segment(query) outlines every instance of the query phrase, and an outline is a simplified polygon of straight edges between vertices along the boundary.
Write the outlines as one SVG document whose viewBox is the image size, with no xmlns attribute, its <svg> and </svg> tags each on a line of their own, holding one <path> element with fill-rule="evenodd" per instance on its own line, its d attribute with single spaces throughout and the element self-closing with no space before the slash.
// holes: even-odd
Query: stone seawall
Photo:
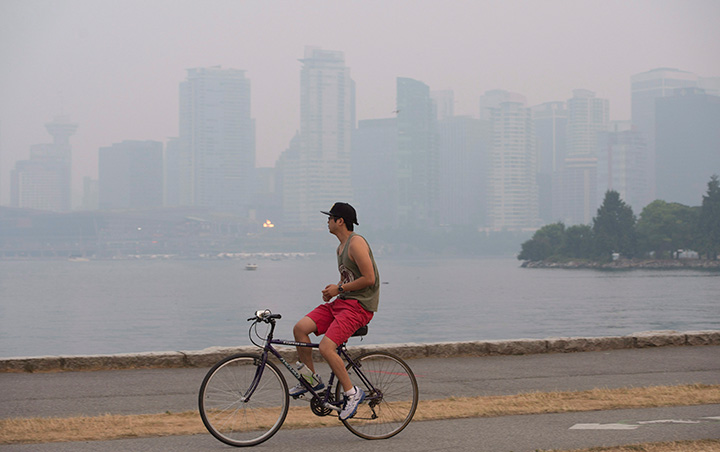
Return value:
<svg viewBox="0 0 720 452">
<path fill-rule="evenodd" d="M 523 261 L 520 267 L 527 268 L 545 268 L 568 269 L 587 269 L 610 270 L 630 270 L 634 269 L 657 270 L 691 269 L 698 270 L 720 270 L 720 260 L 678 259 L 669 260 L 653 259 L 617 259 L 619 260 L 609 262 L 581 261 L 554 262 L 550 261 Z"/>
<path fill-rule="evenodd" d="M 375 350 L 389 351 L 405 359 L 439 357 L 517 355 L 545 353 L 564 353 L 671 346 L 720 345 L 720 330 L 682 332 L 672 331 L 651 331 L 636 333 L 625 336 L 601 337 L 563 337 L 540 339 L 524 339 L 493 341 L 478 341 L 365 345 L 355 339 L 350 343 L 349 348 L 354 354 Z M 63 356 L 0 358 L 0 372 L 44 372 L 133 369 L 144 368 L 164 368 L 209 367 L 224 357 L 237 353 L 257 353 L 259 349 L 253 346 L 237 347 L 214 347 L 197 351 L 153 352 L 133 354 L 95 355 L 85 356 Z M 293 347 L 281 347 L 282 356 L 292 362 L 298 359 Z M 321 360 L 319 353 L 314 351 L 315 360 Z"/>
</svg>

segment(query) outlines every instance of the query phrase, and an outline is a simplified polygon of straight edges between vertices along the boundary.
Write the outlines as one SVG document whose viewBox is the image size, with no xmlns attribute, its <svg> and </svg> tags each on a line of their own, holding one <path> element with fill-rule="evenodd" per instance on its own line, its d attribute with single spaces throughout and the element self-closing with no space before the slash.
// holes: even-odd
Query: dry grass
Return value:
<svg viewBox="0 0 720 452">
<path fill-rule="evenodd" d="M 570 412 L 666 406 L 681 406 L 720 403 L 720 385 L 698 385 L 662 386 L 639 388 L 603 389 L 575 392 L 531 393 L 507 396 L 453 398 L 438 400 L 420 401 L 414 420 L 429 420 L 526 414 Z M 0 444 L 76 441 L 103 440 L 122 438 L 179 435 L 204 433 L 205 429 L 196 411 L 191 412 L 138 415 L 107 415 L 92 417 L 9 419 L 0 419 Z M 308 407 L 292 407 L 282 428 L 307 428 L 339 425 L 335 416 L 318 417 L 311 414 Z M 716 443 L 711 441 L 707 449 L 592 449 L 599 451 L 638 451 L 657 452 L 693 450 L 720 452 Z"/>
<path fill-rule="evenodd" d="M 564 452 L 720 452 L 720 440 L 696 440 L 694 441 L 682 441 L 670 442 L 648 443 L 624 446 L 606 447 L 599 447 L 569 451 Z M 553 451 L 544 451 L 547 452 L 563 452 L 558 450 Z"/>
<path fill-rule="evenodd" d="M 415 420 L 437 419 L 436 413 L 443 413 L 442 418 L 447 419 L 469 417 L 484 417 L 508 415 L 570 412 L 669 406 L 685 406 L 720 402 L 720 385 L 694 385 L 642 387 L 638 388 L 600 389 L 576 392 L 537 392 L 506 396 L 500 396 L 444 399 L 421 402 Z"/>
</svg>

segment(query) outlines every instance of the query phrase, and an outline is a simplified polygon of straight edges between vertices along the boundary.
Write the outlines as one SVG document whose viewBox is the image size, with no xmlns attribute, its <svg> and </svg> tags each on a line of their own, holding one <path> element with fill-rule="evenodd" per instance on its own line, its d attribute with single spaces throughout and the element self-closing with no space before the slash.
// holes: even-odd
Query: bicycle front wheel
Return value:
<svg viewBox="0 0 720 452">
<path fill-rule="evenodd" d="M 261 370 L 261 356 L 249 354 L 237 354 L 224 359 L 217 363 L 206 375 L 199 391 L 199 409 L 202 420 L 209 432 L 220 441 L 233 446 L 253 446 L 267 440 L 280 429 L 288 412 L 289 406 L 287 383 L 275 364 L 268 361 Z M 253 391 L 251 387 L 260 369 L 262 372 Z"/>
<path fill-rule="evenodd" d="M 418 403 L 418 388 L 415 376 L 409 366 L 400 358 L 390 353 L 384 352 L 368 352 L 354 359 L 359 367 L 359 371 L 354 370 L 352 364 L 348 364 L 347 368 L 353 384 L 364 390 L 366 394 L 366 399 L 358 408 L 355 416 L 342 422 L 353 434 L 366 439 L 385 439 L 396 435 L 408 425 L 414 416 Z M 337 400 L 342 400 L 342 386 L 337 384 Z"/>
</svg>

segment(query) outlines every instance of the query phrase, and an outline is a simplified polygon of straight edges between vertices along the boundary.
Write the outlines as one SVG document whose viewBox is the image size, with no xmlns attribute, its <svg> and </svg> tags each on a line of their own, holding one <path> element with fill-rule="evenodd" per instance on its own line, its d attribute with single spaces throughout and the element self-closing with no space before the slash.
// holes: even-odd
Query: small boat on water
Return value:
<svg viewBox="0 0 720 452">
<path fill-rule="evenodd" d="M 70 257 L 69 255 L 68 261 L 75 262 L 87 262 L 90 260 L 87 258 L 83 257 L 79 255 L 71 255 Z"/>
<path fill-rule="evenodd" d="M 246 270 L 251 271 L 257 270 L 258 266 L 257 264 L 247 264 L 245 268 Z"/>
</svg>

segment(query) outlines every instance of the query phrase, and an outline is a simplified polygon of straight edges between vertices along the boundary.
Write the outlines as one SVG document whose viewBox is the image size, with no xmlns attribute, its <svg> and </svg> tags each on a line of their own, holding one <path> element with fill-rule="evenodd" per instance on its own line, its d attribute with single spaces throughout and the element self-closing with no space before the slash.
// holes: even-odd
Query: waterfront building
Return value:
<svg viewBox="0 0 720 452">
<path fill-rule="evenodd" d="M 513 102 L 525 105 L 527 100 L 525 95 L 518 93 L 500 89 L 487 90 L 480 98 L 479 103 L 479 107 L 480 119 L 490 120 L 493 113 L 493 109 L 497 109 L 502 102 Z"/>
<path fill-rule="evenodd" d="M 454 111 L 454 92 L 451 90 L 438 90 L 436 91 L 431 91 L 430 94 L 435 106 L 436 116 L 436 120 L 441 120 L 455 116 Z"/>
<path fill-rule="evenodd" d="M 439 152 L 440 156 L 439 183 L 439 205 L 440 225 L 452 227 L 456 226 L 485 227 L 487 220 L 487 189 L 490 166 L 490 155 L 491 137 L 490 122 L 466 116 L 457 116 L 439 120 Z"/>
<path fill-rule="evenodd" d="M 565 159 L 563 169 L 554 175 L 552 184 L 553 196 L 553 216 L 557 221 L 561 221 L 568 226 L 579 224 L 590 224 L 597 210 L 596 194 L 597 190 L 597 157 L 569 157 Z"/>
<path fill-rule="evenodd" d="M 655 114 L 656 126 L 655 130 L 656 156 L 656 186 L 658 198 L 668 202 L 676 202 L 690 206 L 699 206 L 707 189 L 707 183 L 713 174 L 720 174 L 720 97 L 708 94 L 700 88 L 677 88 L 672 95 L 657 99 Z"/>
<path fill-rule="evenodd" d="M 398 157 L 397 164 L 398 200 L 397 223 L 401 226 L 413 225 L 420 228 L 436 226 L 438 222 L 439 178 L 439 160 L 436 113 L 428 85 L 420 81 L 409 78 L 397 77 L 397 99 Z"/>
<path fill-rule="evenodd" d="M 566 102 L 547 102 L 531 108 L 533 116 L 533 122 L 535 137 L 535 144 L 538 158 L 537 167 L 537 175 L 539 206 L 539 217 L 544 224 L 552 223 L 556 219 L 553 217 L 552 190 L 553 175 L 562 171 L 566 154 L 567 127 L 568 115 Z"/>
<path fill-rule="evenodd" d="M 582 224 L 589 224 L 597 211 L 597 147 L 598 133 L 607 130 L 609 122 L 609 100 L 595 97 L 595 92 L 583 89 L 575 89 L 573 93 L 573 97 L 567 101 L 568 111 L 566 147 L 566 157 L 562 169 L 555 173 L 553 184 L 553 217 L 567 225 Z"/>
<path fill-rule="evenodd" d="M 81 208 L 85 211 L 89 211 L 98 210 L 99 206 L 99 181 L 90 177 L 86 176 L 83 179 L 83 194 Z"/>
<path fill-rule="evenodd" d="M 351 166 L 352 170 L 352 186 L 356 209 L 361 213 L 362 221 L 368 224 L 377 225 L 383 225 L 396 218 L 398 185 L 397 174 L 398 144 L 398 131 L 396 118 L 384 118 L 358 121 L 358 126 L 353 135 L 352 144 Z"/>
<path fill-rule="evenodd" d="M 704 90 L 706 95 L 720 96 L 720 76 L 708 77 L 704 77 L 700 76 L 698 80 L 698 87 Z"/>
<path fill-rule="evenodd" d="M 352 193 L 350 167 L 351 136 L 355 123 L 355 86 L 350 76 L 350 70 L 345 64 L 343 52 L 323 50 L 315 47 L 306 47 L 300 75 L 300 119 L 299 148 L 296 154 L 287 156 L 283 164 L 283 185 L 282 200 L 285 222 L 288 227 L 309 228 L 325 227 L 318 215 L 319 210 L 328 210 L 335 201 L 352 202 Z"/>
<path fill-rule="evenodd" d="M 646 143 L 641 134 L 633 129 L 631 121 L 611 121 L 609 130 L 599 133 L 597 155 L 598 160 L 597 169 L 597 179 L 596 202 L 598 206 L 602 204 L 607 190 L 614 190 L 620 194 L 620 198 L 630 206 L 635 214 L 639 215 L 646 204 L 645 197 L 647 190 L 646 185 L 648 178 L 645 172 L 647 168 L 646 160 L 647 154 Z"/>
<path fill-rule="evenodd" d="M 70 141 L 70 137 L 76 132 L 78 125 L 71 122 L 67 116 L 58 116 L 52 122 L 45 124 L 46 129 L 53 138 L 53 143 L 33 145 L 30 150 L 30 159 L 16 162 L 15 168 L 11 173 L 11 205 L 15 207 L 62 212 L 71 211 L 71 181 L 72 151 Z"/>
<path fill-rule="evenodd" d="M 164 206 L 168 207 L 191 206 L 193 203 L 193 159 L 190 150 L 190 144 L 188 140 L 183 140 L 177 137 L 170 137 L 166 143 L 164 155 Z"/>
<path fill-rule="evenodd" d="M 251 116 L 251 98 L 250 81 L 243 70 L 225 69 L 217 67 L 187 69 L 187 79 L 180 84 L 179 135 L 177 142 L 173 139 L 168 149 L 168 180 L 170 184 L 169 200 L 171 205 L 207 207 L 218 210 L 246 214 L 252 195 L 255 160 L 255 124 Z"/>
<path fill-rule="evenodd" d="M 641 134 L 646 143 L 647 151 L 647 192 L 644 198 L 645 204 L 657 199 L 655 174 L 656 154 L 655 138 L 656 122 L 655 118 L 656 106 L 656 100 L 664 97 L 671 96 L 676 88 L 693 87 L 698 85 L 698 76 L 693 73 L 673 68 L 657 68 L 649 71 L 637 74 L 631 76 L 631 120 L 634 129 Z M 710 78 L 707 83 L 713 84 Z"/>
<path fill-rule="evenodd" d="M 278 223 L 282 221 L 282 214 L 281 201 L 278 189 L 277 172 L 276 168 L 268 167 L 260 167 L 256 169 L 256 185 L 255 192 L 256 194 L 251 206 L 250 219 L 264 225 Z M 270 223 L 265 222 L 270 221 Z"/>
<path fill-rule="evenodd" d="M 488 227 L 492 230 L 517 230 L 532 229 L 539 226 L 538 208 L 537 161 L 531 109 L 525 107 L 524 102 L 506 101 L 493 108 L 489 108 L 493 134 L 490 162 L 490 170 L 488 190 Z"/>
<path fill-rule="evenodd" d="M 135 141 L 127 140 L 110 146 L 100 148 L 98 163 L 98 188 L 99 194 L 98 199 L 99 209 L 106 210 L 148 209 L 163 207 L 163 143 L 155 141 Z"/>
</svg>

